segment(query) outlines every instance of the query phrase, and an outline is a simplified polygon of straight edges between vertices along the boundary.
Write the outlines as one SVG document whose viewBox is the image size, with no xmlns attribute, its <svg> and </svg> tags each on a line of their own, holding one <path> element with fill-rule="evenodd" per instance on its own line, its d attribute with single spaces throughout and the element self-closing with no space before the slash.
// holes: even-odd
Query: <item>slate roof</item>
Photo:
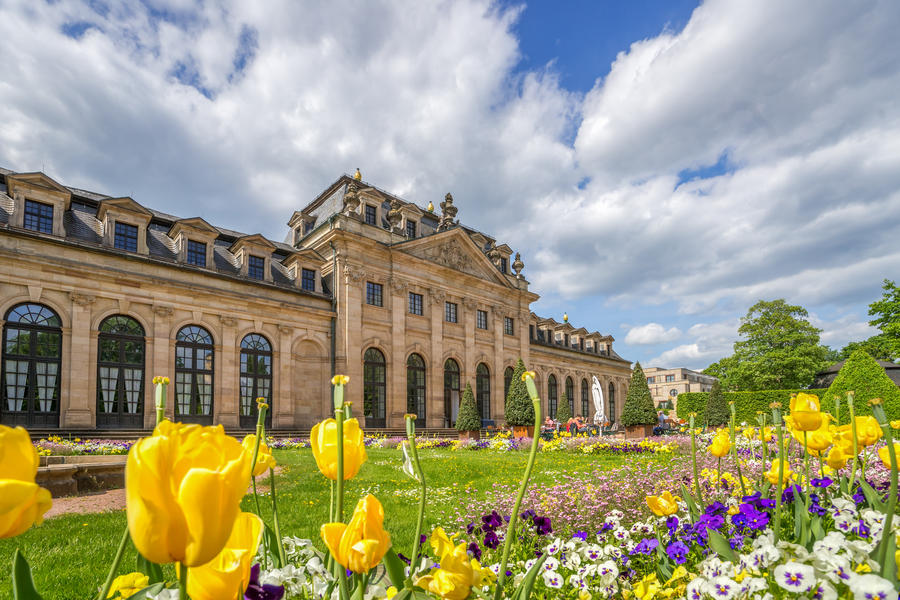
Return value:
<svg viewBox="0 0 900 600">
<path fill-rule="evenodd" d="M 103 194 L 66 186 L 72 194 L 70 209 L 62 217 L 67 239 L 84 243 L 103 245 L 103 224 L 96 217 L 100 202 L 111 197 Z M 173 224 L 182 218 L 147 207 L 152 216 L 147 229 L 147 243 L 149 255 L 155 258 L 173 262 L 177 262 L 177 250 L 175 241 L 167 235 Z M 220 227 L 215 227 L 220 233 L 213 246 L 213 268 L 216 272 L 240 277 L 240 266 L 236 256 L 229 249 L 234 241 L 248 234 Z M 270 240 L 276 248 L 272 255 L 271 266 L 272 283 L 306 294 L 311 292 L 298 289 L 281 262 L 296 250 L 288 243 Z M 15 201 L 6 194 L 7 187 L 5 177 L 16 172 L 0 167 L 0 223 L 9 223 Z M 246 277 L 250 281 L 257 282 L 257 280 Z M 195 268 L 188 265 L 183 265 L 188 268 Z"/>
</svg>

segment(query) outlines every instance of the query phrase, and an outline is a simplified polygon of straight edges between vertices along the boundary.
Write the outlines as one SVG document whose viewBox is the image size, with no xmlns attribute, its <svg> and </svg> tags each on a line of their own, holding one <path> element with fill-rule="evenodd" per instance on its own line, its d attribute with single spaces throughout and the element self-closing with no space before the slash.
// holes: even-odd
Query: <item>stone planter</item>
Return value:
<svg viewBox="0 0 900 600">
<path fill-rule="evenodd" d="M 480 430 L 472 430 L 468 431 L 458 431 L 460 441 L 471 440 L 476 441 L 480 440 Z"/>
<path fill-rule="evenodd" d="M 534 425 L 530 426 L 512 426 L 513 437 L 518 438 L 533 437 L 534 433 Z"/>
<path fill-rule="evenodd" d="M 654 425 L 636 425 L 634 426 L 627 426 L 625 429 L 625 439 L 640 439 L 651 436 L 653 431 Z"/>
</svg>

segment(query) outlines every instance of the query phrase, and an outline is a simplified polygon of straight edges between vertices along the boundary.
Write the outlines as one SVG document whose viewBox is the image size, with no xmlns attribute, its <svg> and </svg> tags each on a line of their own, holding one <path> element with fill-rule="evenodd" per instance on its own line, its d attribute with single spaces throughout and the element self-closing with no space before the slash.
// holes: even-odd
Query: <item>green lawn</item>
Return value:
<svg viewBox="0 0 900 600">
<path fill-rule="evenodd" d="M 0 598 L 11 598 L 9 569 L 16 546 L 21 549 L 31 564 L 37 586 L 46 600 L 84 600 L 95 597 L 108 569 L 125 525 L 125 515 L 124 510 L 97 514 L 63 516 L 51 519 L 16 538 L 0 541 Z M 426 516 L 426 533 L 435 525 L 435 512 L 449 504 L 462 504 L 473 496 L 481 495 L 496 482 L 512 484 L 520 480 L 527 458 L 527 452 L 510 452 L 423 450 L 420 456 L 430 490 L 434 490 L 432 509 Z M 384 506 L 386 517 L 385 525 L 399 551 L 407 553 L 414 533 L 417 504 L 417 484 L 400 471 L 402 453 L 394 449 L 370 449 L 368 461 L 356 478 L 347 482 L 345 515 L 349 515 L 361 495 L 368 492 L 377 496 Z M 276 458 L 284 470 L 276 482 L 283 534 L 318 540 L 319 525 L 327 521 L 330 491 L 328 482 L 319 474 L 310 450 L 276 451 Z M 532 485 L 551 482 L 564 473 L 587 472 L 604 465 L 614 466 L 621 461 L 656 461 L 655 455 L 597 456 L 563 453 L 541 453 L 538 458 Z M 130 545 L 123 561 L 122 573 L 134 570 L 135 551 Z M 271 523 L 269 498 L 263 498 L 264 519 Z M 244 499 L 244 510 L 252 510 L 252 495 Z"/>
</svg>

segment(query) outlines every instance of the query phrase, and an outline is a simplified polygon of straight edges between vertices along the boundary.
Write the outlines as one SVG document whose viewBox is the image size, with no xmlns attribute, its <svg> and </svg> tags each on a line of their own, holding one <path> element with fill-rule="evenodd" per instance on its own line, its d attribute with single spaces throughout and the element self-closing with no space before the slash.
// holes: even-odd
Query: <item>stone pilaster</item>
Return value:
<svg viewBox="0 0 900 600">
<path fill-rule="evenodd" d="M 71 330 L 68 347 L 63 347 L 64 353 L 70 356 L 68 367 L 63 363 L 60 377 L 69 379 L 65 385 L 65 379 L 61 380 L 63 390 L 68 390 L 68 408 L 63 410 L 61 397 L 60 426 L 65 427 L 96 427 L 96 395 L 90 395 L 91 383 L 96 381 L 96 362 L 91 362 L 91 307 L 95 300 L 95 295 L 73 292 L 68 295 L 72 303 Z"/>
<path fill-rule="evenodd" d="M 387 426 L 404 427 L 404 416 L 407 412 L 406 365 L 406 333 L 405 329 L 406 319 L 406 305 L 408 284 L 396 278 L 392 278 L 389 283 L 391 294 L 391 317 L 392 329 L 391 333 L 393 364 L 388 373 L 390 380 L 386 411 L 387 415 Z"/>
<path fill-rule="evenodd" d="M 294 419 L 293 393 L 291 361 L 291 352 L 294 330 L 291 326 L 278 325 L 279 336 L 277 350 L 273 355 L 273 389 L 272 393 L 273 403 L 273 428 L 291 428 L 295 426 Z"/>
<path fill-rule="evenodd" d="M 427 372 L 428 379 L 426 392 L 428 396 L 427 413 L 427 426 L 432 427 L 446 427 L 449 416 L 445 414 L 444 395 L 444 373 L 443 350 L 443 320 L 445 295 L 437 290 L 431 290 L 428 297 L 431 322 L 431 365 Z"/>
<path fill-rule="evenodd" d="M 227 427 L 239 427 L 239 355 L 240 351 L 239 344 L 236 340 L 236 333 L 237 319 L 231 316 L 220 315 L 221 326 L 220 331 L 221 344 L 216 349 L 218 356 L 214 356 L 214 423 L 219 423 Z"/>
</svg>

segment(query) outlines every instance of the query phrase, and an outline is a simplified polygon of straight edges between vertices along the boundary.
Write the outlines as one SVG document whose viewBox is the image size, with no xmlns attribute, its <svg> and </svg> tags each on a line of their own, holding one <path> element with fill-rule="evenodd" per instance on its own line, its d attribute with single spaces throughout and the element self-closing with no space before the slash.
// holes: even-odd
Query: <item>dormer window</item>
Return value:
<svg viewBox="0 0 900 600">
<path fill-rule="evenodd" d="M 30 200 L 25 200 L 23 228 L 47 234 L 53 234 L 53 205 L 42 203 Z"/>
<path fill-rule="evenodd" d="M 132 252 L 137 252 L 138 246 L 138 226 L 120 222 L 115 222 L 114 247 L 120 249 Z"/>
<path fill-rule="evenodd" d="M 416 229 L 417 225 L 416 221 L 407 220 L 406 227 L 406 236 L 409 238 L 416 238 Z"/>
<path fill-rule="evenodd" d="M 302 269 L 301 289 L 308 291 L 315 291 L 315 278 L 316 273 L 314 270 L 303 268 Z"/>
<path fill-rule="evenodd" d="M 202 267 L 206 267 L 206 244 L 204 243 L 191 240 L 188 240 L 187 245 L 186 263 Z"/>
<path fill-rule="evenodd" d="M 377 211 L 376 207 L 372 205 L 366 204 L 365 207 L 365 220 L 366 224 L 373 225 L 377 225 Z"/>
<path fill-rule="evenodd" d="M 308 234 L 309 233 L 314 229 L 315 225 L 316 224 L 312 221 L 306 221 L 304 224 L 303 228 L 304 234 Z"/>
<path fill-rule="evenodd" d="M 250 255 L 248 261 L 248 276 L 254 279 L 261 280 L 265 280 L 265 259 L 261 257 Z"/>
</svg>

